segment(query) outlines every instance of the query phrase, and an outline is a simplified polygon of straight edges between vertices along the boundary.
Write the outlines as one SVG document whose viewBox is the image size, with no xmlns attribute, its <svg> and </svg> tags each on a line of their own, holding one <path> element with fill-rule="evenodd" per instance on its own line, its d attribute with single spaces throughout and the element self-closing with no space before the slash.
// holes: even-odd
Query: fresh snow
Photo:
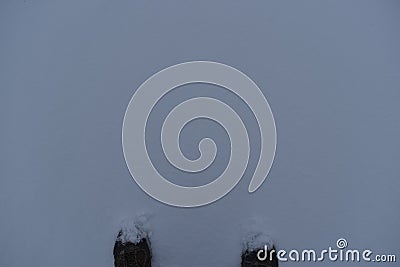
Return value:
<svg viewBox="0 0 400 267">
<path fill-rule="evenodd" d="M 148 220 L 147 216 L 145 214 L 141 214 L 136 217 L 132 218 L 126 218 L 122 221 L 119 230 L 121 231 L 121 235 L 116 239 L 124 243 L 130 242 L 135 244 L 139 242 L 143 239 L 149 239 L 151 235 L 151 227 Z"/>
<path fill-rule="evenodd" d="M 337 238 L 346 238 L 350 248 L 365 248 L 381 253 L 399 253 L 400 197 L 399 161 L 400 67 L 400 3 L 395 1 L 251 1 L 156 1 L 2 0 L 0 7 L 0 267 L 113 267 L 113 246 L 121 225 L 125 233 L 123 240 L 136 240 L 148 232 L 156 267 L 240 267 L 242 250 L 273 241 L 277 249 L 325 249 L 336 244 Z M 271 171 L 264 183 L 255 193 L 249 194 L 248 189 L 258 153 L 251 153 L 249 167 L 238 185 L 227 195 L 211 205 L 189 209 L 167 206 L 151 198 L 134 182 L 127 169 L 122 152 L 121 135 L 123 116 L 133 93 L 148 77 L 168 66 L 192 60 L 209 60 L 228 64 L 242 71 L 255 81 L 267 98 L 275 117 L 277 129 L 277 153 Z M 191 159 L 198 157 L 198 137 L 214 137 L 218 147 L 217 164 L 207 169 L 207 175 L 190 177 L 165 164 L 158 167 L 173 181 L 186 186 L 197 186 L 210 181 L 223 171 L 229 155 L 229 142 L 220 126 L 198 120 L 182 130 L 182 152 Z M 164 111 L 190 96 L 215 96 L 241 107 L 244 103 L 218 88 L 201 84 L 179 87 L 158 108 Z M 163 162 L 161 148 L 151 146 L 153 159 Z M 150 129 L 150 138 L 156 140 L 160 131 L 155 127 Z M 239 110 L 244 112 L 246 126 L 252 122 L 244 107 Z M 258 138 L 251 138 L 252 148 L 259 148 Z M 324 262 L 321 266 L 340 266 L 340 263 Z M 306 265 L 286 262 L 279 267 Z M 379 263 L 368 263 L 369 267 L 384 266 Z M 346 262 L 346 267 L 361 265 Z M 153 120 L 161 120 L 157 113 Z"/>
<path fill-rule="evenodd" d="M 254 232 L 256 233 L 251 233 L 247 235 L 244 239 L 244 252 L 246 251 L 250 252 L 265 248 L 263 247 L 267 246 L 268 249 L 272 249 L 274 245 L 272 238 L 267 234 L 262 232 Z"/>
</svg>

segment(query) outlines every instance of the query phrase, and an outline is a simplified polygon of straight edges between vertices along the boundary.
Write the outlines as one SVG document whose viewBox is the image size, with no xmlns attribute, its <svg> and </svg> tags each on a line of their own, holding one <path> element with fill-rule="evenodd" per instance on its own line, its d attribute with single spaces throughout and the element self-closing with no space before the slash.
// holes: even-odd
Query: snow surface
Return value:
<svg viewBox="0 0 400 267">
<path fill-rule="evenodd" d="M 7 267 L 109 267 L 113 265 L 113 246 L 123 218 L 147 214 L 151 232 L 152 255 L 158 267 L 239 267 L 245 239 L 252 233 L 263 232 L 249 245 L 260 244 L 270 235 L 277 249 L 324 249 L 335 245 L 337 238 L 346 238 L 350 248 L 366 248 L 382 253 L 399 252 L 400 154 L 399 146 L 400 126 L 400 53 L 400 5 L 398 1 L 238 1 L 119 1 L 5 0 L 0 3 L 0 267 Z M 276 157 L 269 176 L 259 190 L 250 195 L 247 190 L 256 161 L 252 152 L 248 171 L 234 190 L 216 203 L 193 209 L 174 208 L 158 202 L 146 195 L 133 181 L 124 162 L 121 141 L 122 121 L 126 107 L 136 88 L 152 74 L 170 65 L 193 60 L 212 60 L 230 65 L 249 75 L 266 95 L 276 120 L 278 141 Z M 150 151 L 164 173 L 173 181 L 189 186 L 209 182 L 221 172 L 228 159 L 226 134 L 215 124 L 198 120 L 182 132 L 183 153 L 193 160 L 198 156 L 197 146 L 199 138 L 210 135 L 218 146 L 217 164 L 206 170 L 205 175 L 189 177 L 167 165 L 159 150 L 157 126 L 150 129 Z M 157 107 L 162 112 L 191 95 L 214 95 L 238 106 L 250 128 L 256 125 L 240 100 L 211 86 L 195 85 L 181 87 Z M 128 225 L 127 240 L 136 237 L 135 228 Z M 305 266 L 305 264 L 286 262 L 279 266 Z M 251 144 L 256 151 L 260 141 L 252 137 Z M 339 266 L 339 263 L 325 262 L 317 266 Z M 153 119 L 158 126 L 162 116 L 155 115 Z M 383 265 L 370 262 L 371 267 Z M 361 266 L 356 263 L 345 266 Z"/>
</svg>

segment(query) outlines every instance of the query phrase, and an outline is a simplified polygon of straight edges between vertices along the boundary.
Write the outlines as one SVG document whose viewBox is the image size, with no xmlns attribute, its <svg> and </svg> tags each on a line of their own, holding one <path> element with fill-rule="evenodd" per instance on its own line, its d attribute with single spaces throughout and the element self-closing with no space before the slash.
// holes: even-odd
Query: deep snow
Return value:
<svg viewBox="0 0 400 267">
<path fill-rule="evenodd" d="M 148 213 L 154 259 L 162 267 L 226 267 L 239 266 L 244 237 L 259 228 L 273 240 L 278 249 L 324 248 L 335 245 L 337 238 L 346 238 L 352 248 L 367 248 L 380 253 L 399 252 L 400 152 L 399 148 L 400 80 L 400 29 L 399 3 L 395 1 L 261 1 L 257 2 L 201 1 L 196 2 L 98 1 L 21 0 L 0 2 L 0 266 L 110 267 L 113 263 L 112 249 L 122 219 Z M 167 66 L 191 60 L 211 60 L 231 65 L 249 75 L 264 92 L 274 113 L 278 136 L 277 153 L 271 172 L 259 190 L 252 194 L 247 192 L 252 166 L 232 193 L 211 205 L 191 209 L 175 208 L 159 203 L 148 196 L 134 183 L 125 165 L 121 144 L 122 119 L 127 105 L 136 88 L 151 75 Z M 207 182 L 222 170 L 227 158 L 225 133 L 213 123 L 198 122 L 184 131 L 182 138 L 184 154 L 196 159 L 196 141 L 209 132 L 221 147 L 217 164 L 203 177 L 189 178 L 167 167 L 154 141 L 153 154 L 174 182 L 197 185 Z M 158 109 L 162 111 L 191 94 L 210 93 L 233 102 L 246 115 L 241 102 L 224 92 L 205 86 L 189 87 L 173 94 Z M 285 263 L 280 266 L 305 266 L 304 263 Z M 341 263 L 323 262 L 319 266 L 337 266 Z M 158 140 L 154 129 L 151 140 Z"/>
</svg>

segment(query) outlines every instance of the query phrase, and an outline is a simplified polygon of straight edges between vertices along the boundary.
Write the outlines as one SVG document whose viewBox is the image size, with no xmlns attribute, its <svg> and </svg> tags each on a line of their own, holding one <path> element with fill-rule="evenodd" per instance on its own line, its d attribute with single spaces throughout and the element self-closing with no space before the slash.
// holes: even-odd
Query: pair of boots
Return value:
<svg viewBox="0 0 400 267">
<path fill-rule="evenodd" d="M 113 254 L 114 254 L 114 263 L 115 267 L 151 267 L 151 258 L 152 258 L 150 246 L 148 239 L 144 238 L 137 243 L 128 242 L 124 243 L 118 238 L 122 235 L 122 232 L 119 232 L 116 242 L 115 242 Z M 278 267 L 278 260 L 274 252 L 271 258 L 268 256 L 266 261 L 259 261 L 257 257 L 257 253 L 258 249 L 253 251 L 245 251 L 242 255 L 242 260 L 241 267 Z M 270 251 L 266 254 L 270 253 Z"/>
</svg>

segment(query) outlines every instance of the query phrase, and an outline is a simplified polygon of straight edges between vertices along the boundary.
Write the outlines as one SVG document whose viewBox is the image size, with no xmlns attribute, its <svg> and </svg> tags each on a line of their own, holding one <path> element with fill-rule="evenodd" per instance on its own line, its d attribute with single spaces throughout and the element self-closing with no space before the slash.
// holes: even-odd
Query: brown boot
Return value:
<svg viewBox="0 0 400 267">
<path fill-rule="evenodd" d="M 113 254 L 114 254 L 114 267 L 151 267 L 151 252 L 148 240 L 145 238 L 142 239 L 137 243 L 128 242 L 124 243 L 117 238 L 117 241 L 115 242 Z M 122 233 L 120 232 L 118 237 L 120 237 Z"/>
</svg>

